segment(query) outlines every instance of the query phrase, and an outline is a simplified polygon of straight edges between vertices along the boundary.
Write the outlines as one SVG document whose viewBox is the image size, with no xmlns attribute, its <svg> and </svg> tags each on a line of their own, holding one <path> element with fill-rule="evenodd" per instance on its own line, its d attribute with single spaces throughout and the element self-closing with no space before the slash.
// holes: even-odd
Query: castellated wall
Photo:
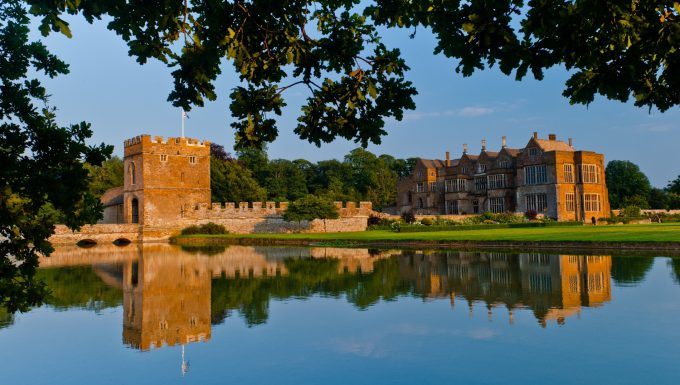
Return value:
<svg viewBox="0 0 680 385">
<path fill-rule="evenodd" d="M 337 232 L 364 231 L 367 227 L 367 218 L 372 212 L 372 202 L 359 202 L 358 206 L 355 202 L 334 202 L 338 210 L 339 218 L 325 221 L 321 220 L 294 222 L 287 222 L 283 220 L 283 214 L 288 206 L 288 202 L 268 202 L 264 203 L 260 202 L 240 202 L 237 206 L 234 202 L 223 205 L 219 203 L 208 204 L 199 204 L 193 207 L 185 207 L 184 216 L 178 225 L 182 228 L 194 224 L 216 223 L 224 226 L 229 232 L 242 234 L 251 233 L 279 233 L 302 232 Z"/>
</svg>

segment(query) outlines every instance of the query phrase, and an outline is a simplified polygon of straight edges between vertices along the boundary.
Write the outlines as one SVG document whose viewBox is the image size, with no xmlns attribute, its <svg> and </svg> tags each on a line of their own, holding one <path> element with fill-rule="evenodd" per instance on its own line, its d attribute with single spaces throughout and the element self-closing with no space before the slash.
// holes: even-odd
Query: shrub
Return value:
<svg viewBox="0 0 680 385">
<path fill-rule="evenodd" d="M 621 210 L 620 215 L 621 217 L 628 218 L 637 218 L 641 216 L 641 211 L 640 207 L 636 206 L 626 206 Z"/>
<path fill-rule="evenodd" d="M 184 235 L 188 235 L 199 234 L 203 235 L 222 234 L 227 234 L 229 233 L 224 226 L 210 222 L 202 225 L 193 225 L 182 229 L 181 234 Z"/>
<path fill-rule="evenodd" d="M 401 220 L 409 224 L 415 222 L 416 219 L 414 214 L 412 213 L 414 212 L 408 211 L 410 212 L 405 212 L 401 214 Z"/>
<path fill-rule="evenodd" d="M 396 222 L 396 220 L 385 218 L 381 218 L 376 216 L 372 216 L 368 218 L 368 230 L 388 230 L 392 229 L 392 225 Z M 378 218 L 377 222 L 371 217 Z"/>
<path fill-rule="evenodd" d="M 530 220 L 534 220 L 536 219 L 538 214 L 536 210 L 528 210 L 525 212 L 525 216 Z"/>
<path fill-rule="evenodd" d="M 376 215 L 372 214 L 368 217 L 367 224 L 368 226 L 377 225 L 381 224 L 382 220 L 382 218 Z"/>
<path fill-rule="evenodd" d="M 425 226 L 429 226 L 433 225 L 433 220 L 429 218 L 424 218 L 420 221 L 421 223 L 421 224 Z"/>
</svg>

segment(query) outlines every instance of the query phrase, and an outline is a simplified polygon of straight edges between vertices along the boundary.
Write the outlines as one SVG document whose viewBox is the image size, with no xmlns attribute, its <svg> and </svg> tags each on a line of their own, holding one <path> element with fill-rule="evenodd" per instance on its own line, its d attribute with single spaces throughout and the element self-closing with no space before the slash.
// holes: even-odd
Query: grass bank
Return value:
<svg viewBox="0 0 680 385">
<path fill-rule="evenodd" d="M 174 238 L 174 243 L 187 244 L 320 244 L 331 246 L 389 246 L 410 245 L 453 247 L 466 246 L 502 247 L 561 248 L 567 247 L 609 249 L 656 249 L 675 250 L 680 249 L 680 224 L 676 223 L 662 224 L 600 226 L 579 226 L 489 229 L 452 231 L 397 233 L 385 230 L 338 233 L 264 234 L 191 235 Z"/>
</svg>

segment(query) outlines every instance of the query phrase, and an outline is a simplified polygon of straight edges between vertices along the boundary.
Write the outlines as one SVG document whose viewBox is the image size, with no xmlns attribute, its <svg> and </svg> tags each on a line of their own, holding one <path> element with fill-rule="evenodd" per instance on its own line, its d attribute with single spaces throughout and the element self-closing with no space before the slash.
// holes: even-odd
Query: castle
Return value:
<svg viewBox="0 0 680 385">
<path fill-rule="evenodd" d="M 104 216 L 100 224 L 119 224 L 138 225 L 146 235 L 155 234 L 146 238 L 166 238 L 187 226 L 212 222 L 225 226 L 231 233 L 310 231 L 324 231 L 324 224 L 319 220 L 301 225 L 283 221 L 282 216 L 288 206 L 287 202 L 265 202 L 211 203 L 210 168 L 210 142 L 186 138 L 167 138 L 142 135 L 124 141 L 124 185 L 108 190 L 103 194 Z M 357 205 L 353 202 L 335 202 L 340 218 L 326 221 L 325 231 L 358 231 L 366 229 L 366 219 L 372 211 L 371 202 L 361 202 Z"/>
<path fill-rule="evenodd" d="M 508 212 L 525 213 L 529 211 L 561 221 L 588 221 L 611 215 L 604 170 L 604 156 L 595 152 L 574 149 L 571 138 L 566 142 L 557 139 L 554 133 L 542 140 L 535 131 L 524 148 L 514 149 L 506 146 L 506 138 L 502 137 L 502 149 L 498 152 L 488 151 L 484 139 L 479 155 L 469 154 L 467 145 L 463 145 L 463 154 L 459 159 L 451 160 L 448 151 L 444 160 L 419 159 L 411 175 L 398 182 L 397 210 L 401 213 L 412 211 L 418 215 L 466 215 L 487 212 L 497 213 Z"/>
</svg>

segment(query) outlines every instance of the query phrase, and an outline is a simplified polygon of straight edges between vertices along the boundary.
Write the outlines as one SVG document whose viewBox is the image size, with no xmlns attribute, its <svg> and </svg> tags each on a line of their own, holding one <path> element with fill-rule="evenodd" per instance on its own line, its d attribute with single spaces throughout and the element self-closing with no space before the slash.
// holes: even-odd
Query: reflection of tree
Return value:
<svg viewBox="0 0 680 385">
<path fill-rule="evenodd" d="M 8 312 L 6 308 L 2 307 L 0 307 L 0 329 L 4 328 L 13 324 L 14 320 L 14 316 L 12 313 Z"/>
<path fill-rule="evenodd" d="M 645 276 L 652 266 L 654 261 L 653 257 L 623 256 L 612 256 L 612 262 L 611 277 L 618 286 L 633 286 L 644 280 Z"/>
<path fill-rule="evenodd" d="M 207 246 L 203 245 L 199 246 L 191 245 L 181 245 L 181 250 L 190 254 L 199 255 L 204 255 L 211 256 L 220 254 L 224 253 L 228 246 L 222 245 L 209 245 Z"/>
<path fill-rule="evenodd" d="M 49 268 L 37 270 L 36 277 L 46 283 L 47 287 L 52 293 L 45 299 L 45 303 L 61 309 L 76 307 L 90 310 L 99 311 L 106 308 L 118 306 L 122 303 L 123 294 L 121 289 L 107 285 L 102 280 L 95 272 L 91 266 L 77 266 L 73 267 Z"/>
<path fill-rule="evenodd" d="M 673 277 L 678 284 L 680 284 L 680 258 L 671 258 L 670 263 L 671 270 L 673 275 Z"/>
<path fill-rule="evenodd" d="M 349 302 L 363 310 L 380 299 L 389 300 L 408 292 L 409 287 L 399 276 L 398 261 L 393 258 L 376 261 L 372 272 L 366 273 L 359 271 L 355 273 L 340 271 L 340 260 L 331 258 L 293 258 L 283 261 L 288 272 L 287 276 L 249 278 L 244 276 L 233 279 L 214 279 L 212 283 L 212 320 L 214 324 L 222 322 L 231 310 L 237 310 L 250 327 L 267 321 L 269 304 L 270 299 L 305 298 L 318 294 L 325 296 L 338 297 L 345 295 Z"/>
</svg>

